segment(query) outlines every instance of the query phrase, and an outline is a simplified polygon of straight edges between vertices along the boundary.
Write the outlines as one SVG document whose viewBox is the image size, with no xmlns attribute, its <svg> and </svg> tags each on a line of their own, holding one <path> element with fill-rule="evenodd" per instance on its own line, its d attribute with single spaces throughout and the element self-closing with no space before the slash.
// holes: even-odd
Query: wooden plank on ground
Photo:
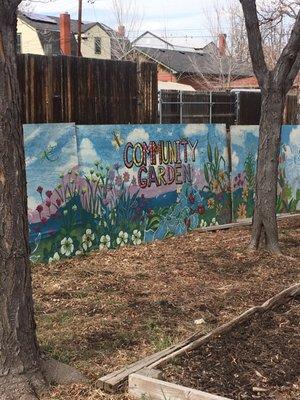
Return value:
<svg viewBox="0 0 300 400">
<path fill-rule="evenodd" d="M 169 361 L 175 357 L 207 343 L 214 338 L 229 331 L 233 328 L 249 319 L 252 316 L 269 310 L 276 305 L 282 304 L 295 297 L 300 295 L 300 283 L 298 283 L 281 292 L 268 300 L 260 306 L 252 307 L 237 317 L 211 331 L 210 333 L 203 335 L 203 331 L 197 332 L 181 342 L 168 348 L 122 368 L 98 379 L 96 386 L 108 392 L 113 392 L 118 391 L 128 377 L 130 375 L 135 373 L 144 368 L 155 368 Z"/>
<path fill-rule="evenodd" d="M 137 399 L 147 398 L 153 400 L 224 400 L 230 400 L 230 399 L 216 395 L 207 393 L 199 390 L 189 388 L 179 385 L 163 381 L 142 375 L 138 374 L 133 374 L 129 376 L 129 386 L 128 391 L 130 395 Z"/>
</svg>

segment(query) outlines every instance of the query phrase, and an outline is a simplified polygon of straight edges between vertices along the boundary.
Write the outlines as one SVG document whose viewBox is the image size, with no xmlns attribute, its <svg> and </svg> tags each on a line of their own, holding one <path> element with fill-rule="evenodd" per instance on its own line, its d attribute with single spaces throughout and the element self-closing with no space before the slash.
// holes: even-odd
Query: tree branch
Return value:
<svg viewBox="0 0 300 400">
<path fill-rule="evenodd" d="M 262 44 L 262 40 L 257 13 L 256 0 L 240 0 L 243 9 L 248 37 L 250 54 L 252 62 L 254 72 L 261 87 L 264 86 L 265 78 L 269 71 L 267 67 L 263 50 Z"/>
<path fill-rule="evenodd" d="M 292 86 L 296 77 L 299 72 L 300 66 L 300 53 L 299 51 L 296 59 L 285 81 L 284 87 L 285 87 L 286 92 L 288 92 Z"/>
<path fill-rule="evenodd" d="M 285 86 L 287 82 L 294 78 L 294 80 L 299 70 L 299 63 L 300 41 L 300 11 L 299 11 L 292 30 L 290 38 L 287 44 L 283 50 L 278 60 L 274 70 L 274 76 L 276 80 L 278 85 L 286 90 Z"/>
</svg>

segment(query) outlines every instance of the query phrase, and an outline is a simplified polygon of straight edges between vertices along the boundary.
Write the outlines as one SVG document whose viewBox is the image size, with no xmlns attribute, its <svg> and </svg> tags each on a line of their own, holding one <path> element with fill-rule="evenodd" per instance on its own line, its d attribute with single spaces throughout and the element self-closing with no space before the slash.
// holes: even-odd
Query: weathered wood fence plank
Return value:
<svg viewBox="0 0 300 400">
<path fill-rule="evenodd" d="M 74 122 L 78 124 L 102 124 L 157 123 L 157 72 L 156 65 L 151 63 L 143 63 L 139 65 L 133 62 L 125 61 L 101 60 L 61 56 L 45 56 L 26 54 L 18 55 L 18 74 L 22 99 L 22 123 L 35 123 Z"/>
</svg>

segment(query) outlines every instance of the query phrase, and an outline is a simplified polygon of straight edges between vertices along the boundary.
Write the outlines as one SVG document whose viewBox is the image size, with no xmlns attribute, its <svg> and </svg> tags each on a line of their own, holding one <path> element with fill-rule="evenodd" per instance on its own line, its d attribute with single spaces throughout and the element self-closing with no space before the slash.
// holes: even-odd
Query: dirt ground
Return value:
<svg viewBox="0 0 300 400">
<path fill-rule="evenodd" d="M 300 400 L 300 298 L 286 305 L 282 306 L 278 309 L 252 318 L 229 333 L 213 340 L 208 344 L 188 353 L 169 364 L 164 371 L 164 379 L 170 382 L 179 383 L 186 386 L 238 400 L 248 399 L 275 400 Z"/>
<path fill-rule="evenodd" d="M 54 357 L 78 368 L 91 379 L 91 386 L 55 387 L 47 398 L 63 400 L 126 399 L 127 395 L 108 395 L 93 387 L 93 383 L 97 378 L 123 366 L 169 346 L 198 330 L 205 333 L 236 316 L 251 306 L 259 304 L 283 289 L 298 281 L 300 277 L 300 215 L 280 223 L 280 243 L 284 256 L 275 257 L 267 253 L 249 253 L 245 251 L 249 240 L 250 230 L 246 228 L 202 233 L 195 231 L 187 235 L 135 247 L 124 247 L 118 250 L 94 253 L 89 256 L 49 265 L 34 265 L 33 278 L 38 336 L 43 349 Z M 204 323 L 196 325 L 195 320 L 203 319 Z"/>
</svg>

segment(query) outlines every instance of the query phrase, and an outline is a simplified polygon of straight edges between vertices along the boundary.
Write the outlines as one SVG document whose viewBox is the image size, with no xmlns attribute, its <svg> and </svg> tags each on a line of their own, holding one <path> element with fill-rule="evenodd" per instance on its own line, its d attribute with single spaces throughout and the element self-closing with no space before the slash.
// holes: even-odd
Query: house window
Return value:
<svg viewBox="0 0 300 400">
<path fill-rule="evenodd" d="M 45 55 L 52 55 L 53 53 L 53 48 L 52 43 L 45 43 L 44 46 L 44 51 Z"/>
<path fill-rule="evenodd" d="M 22 51 L 21 36 L 21 35 L 19 32 L 17 35 L 17 53 L 21 53 Z"/>
<path fill-rule="evenodd" d="M 99 37 L 95 37 L 94 40 L 94 44 L 95 54 L 101 54 L 101 38 Z"/>
</svg>

